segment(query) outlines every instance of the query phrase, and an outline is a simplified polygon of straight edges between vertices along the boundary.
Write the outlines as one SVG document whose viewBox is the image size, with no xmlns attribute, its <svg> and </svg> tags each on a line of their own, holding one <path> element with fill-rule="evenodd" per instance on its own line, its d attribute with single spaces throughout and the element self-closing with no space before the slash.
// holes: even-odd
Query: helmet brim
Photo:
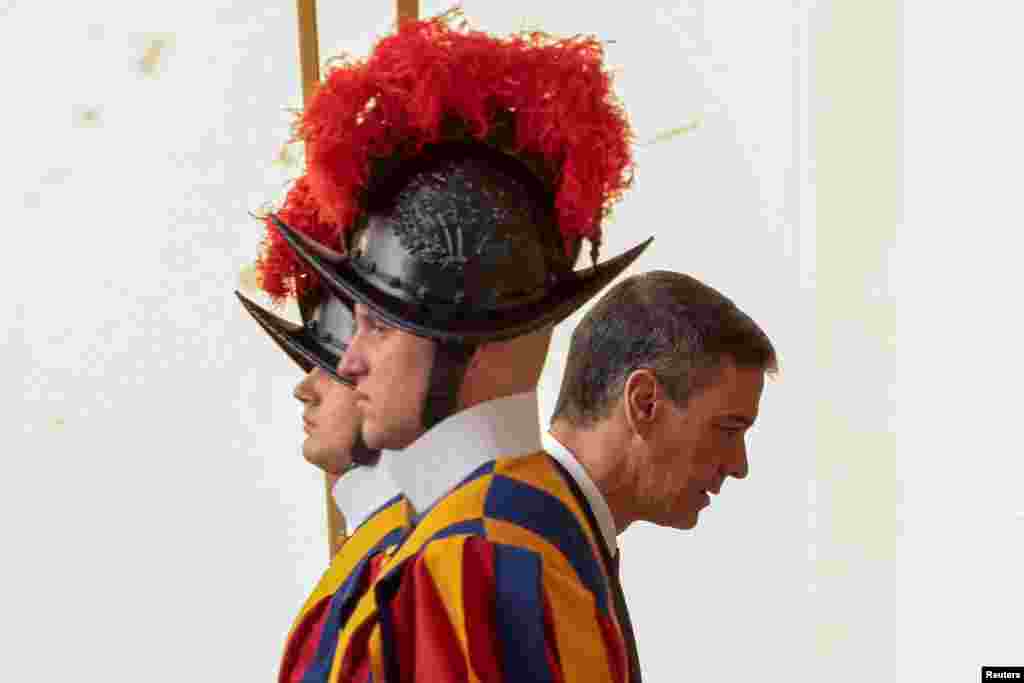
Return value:
<svg viewBox="0 0 1024 683">
<path fill-rule="evenodd" d="M 267 334 L 304 372 L 308 373 L 315 367 L 319 367 L 334 379 L 349 386 L 354 386 L 352 380 L 339 375 L 336 369 L 340 359 L 338 355 L 318 342 L 305 327 L 286 320 L 264 309 L 237 290 L 235 293 L 246 310 Z M 339 347 L 348 348 L 345 344 L 338 342 Z"/>
<path fill-rule="evenodd" d="M 548 289 L 542 298 L 527 305 L 498 311 L 470 309 L 456 305 L 445 306 L 412 302 L 386 293 L 368 281 L 353 265 L 351 258 L 346 257 L 333 263 L 321 257 L 306 245 L 300 235 L 273 214 L 273 223 L 298 257 L 321 277 L 323 284 L 339 296 L 367 306 L 386 323 L 415 335 L 445 342 L 476 344 L 512 339 L 560 322 L 572 314 L 601 291 L 638 258 L 653 241 L 652 237 L 612 259 L 589 268 L 571 272 Z"/>
</svg>

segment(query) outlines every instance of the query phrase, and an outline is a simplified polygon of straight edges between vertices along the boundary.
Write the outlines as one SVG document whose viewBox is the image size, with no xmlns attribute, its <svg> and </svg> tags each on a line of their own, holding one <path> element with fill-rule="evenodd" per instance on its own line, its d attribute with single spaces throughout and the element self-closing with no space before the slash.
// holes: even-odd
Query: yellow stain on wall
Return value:
<svg viewBox="0 0 1024 683">
<path fill-rule="evenodd" d="M 168 35 L 153 36 L 148 42 L 143 54 L 139 61 L 138 66 L 140 73 L 149 77 L 155 77 L 159 75 L 160 67 L 165 60 L 168 51 L 173 44 L 173 38 Z"/>
<path fill-rule="evenodd" d="M 666 130 L 659 133 L 649 140 L 639 144 L 643 146 L 651 145 L 669 141 L 678 137 L 689 134 L 699 128 L 702 124 L 701 119 L 696 118 L 683 125 Z"/>
<path fill-rule="evenodd" d="M 824 655 L 830 655 L 844 642 L 849 639 L 850 634 L 848 625 L 841 622 L 831 622 L 827 623 L 819 623 L 815 633 L 815 644 L 817 653 Z"/>
<path fill-rule="evenodd" d="M 97 106 L 81 107 L 76 111 L 74 121 L 76 127 L 83 128 L 96 128 L 102 126 L 102 113 L 100 107 Z"/>
</svg>

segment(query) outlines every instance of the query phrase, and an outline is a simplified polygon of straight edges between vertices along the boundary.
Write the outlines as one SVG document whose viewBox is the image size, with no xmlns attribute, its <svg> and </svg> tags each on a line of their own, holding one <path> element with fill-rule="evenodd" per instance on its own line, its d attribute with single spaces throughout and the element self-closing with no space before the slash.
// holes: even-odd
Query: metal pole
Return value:
<svg viewBox="0 0 1024 683">
<path fill-rule="evenodd" d="M 319 52 L 315 0 L 297 0 L 297 7 L 299 38 L 299 50 L 303 98 L 304 105 L 308 105 L 319 78 Z M 328 541 L 330 558 L 334 557 L 343 542 L 341 531 L 345 525 L 343 517 L 333 500 L 332 490 L 337 477 L 327 474 L 325 478 L 325 493 L 327 513 Z"/>
<path fill-rule="evenodd" d="M 396 0 L 397 20 L 399 24 L 411 20 L 416 21 L 419 17 L 419 0 Z"/>
</svg>

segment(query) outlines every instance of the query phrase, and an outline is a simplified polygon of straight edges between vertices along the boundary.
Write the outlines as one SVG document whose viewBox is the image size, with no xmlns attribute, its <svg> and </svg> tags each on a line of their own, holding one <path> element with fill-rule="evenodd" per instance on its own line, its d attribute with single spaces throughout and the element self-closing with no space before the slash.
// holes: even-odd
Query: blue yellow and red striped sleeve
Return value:
<svg viewBox="0 0 1024 683">
<path fill-rule="evenodd" d="M 558 683 L 625 681 L 625 646 L 610 613 L 601 609 L 594 595 L 571 574 L 545 560 L 541 553 L 514 545 L 494 542 L 481 536 L 460 534 L 430 542 L 416 557 L 381 579 L 375 588 L 381 609 L 376 627 L 369 633 L 368 656 L 362 672 L 351 679 L 410 683 L 430 681 L 529 681 Z"/>
<path fill-rule="evenodd" d="M 552 681 L 562 683 L 626 681 L 628 670 L 627 650 L 614 611 L 609 578 L 600 557 L 599 538 L 586 520 L 585 512 L 546 453 L 494 461 L 478 469 L 433 507 L 417 523 L 400 547 L 384 563 L 372 588 L 361 599 L 338 636 L 327 683 L 411 683 L 427 681 Z"/>
<path fill-rule="evenodd" d="M 330 682 L 508 681 L 550 681 L 562 683 L 625 681 L 628 671 L 626 647 L 614 614 L 608 578 L 600 559 L 598 539 L 585 520 L 585 514 L 546 454 L 499 460 L 480 468 L 425 516 L 390 561 L 341 634 Z"/>
<path fill-rule="evenodd" d="M 346 541 L 306 602 L 289 632 L 281 662 L 278 679 L 282 683 L 312 683 L 324 680 L 329 673 L 338 634 L 344 626 L 355 605 L 375 580 L 388 548 L 400 542 L 410 527 L 410 516 L 406 500 L 396 497 L 377 510 Z"/>
</svg>

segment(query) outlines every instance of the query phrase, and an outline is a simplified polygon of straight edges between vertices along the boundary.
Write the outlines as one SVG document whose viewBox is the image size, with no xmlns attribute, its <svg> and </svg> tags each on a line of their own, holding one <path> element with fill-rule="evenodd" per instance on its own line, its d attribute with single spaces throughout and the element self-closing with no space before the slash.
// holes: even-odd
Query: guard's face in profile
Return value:
<svg viewBox="0 0 1024 683">
<path fill-rule="evenodd" d="M 748 472 L 745 434 L 756 419 L 764 383 L 764 372 L 758 368 L 743 368 L 726 361 L 716 382 L 690 398 L 685 408 L 670 400 L 663 400 L 662 413 L 651 434 L 645 498 L 651 507 L 646 518 L 658 524 L 684 529 L 692 528 L 697 524 L 699 511 L 709 504 L 712 495 L 717 495 L 727 477 L 744 478 Z"/>
<path fill-rule="evenodd" d="M 357 408 L 353 389 L 334 379 L 320 368 L 315 368 L 295 387 L 294 396 L 304 405 L 303 418 L 304 430 L 307 436 L 302 446 L 303 455 L 308 462 L 331 474 L 341 474 L 352 463 L 352 453 L 360 425 L 360 414 Z"/>
<path fill-rule="evenodd" d="M 422 413 L 435 351 L 434 342 L 385 324 L 366 305 L 356 304 L 355 309 L 356 333 L 338 366 L 338 373 L 356 382 L 355 393 L 357 405 L 362 417 L 362 436 L 368 448 L 400 450 L 412 442 L 424 432 Z"/>
</svg>

